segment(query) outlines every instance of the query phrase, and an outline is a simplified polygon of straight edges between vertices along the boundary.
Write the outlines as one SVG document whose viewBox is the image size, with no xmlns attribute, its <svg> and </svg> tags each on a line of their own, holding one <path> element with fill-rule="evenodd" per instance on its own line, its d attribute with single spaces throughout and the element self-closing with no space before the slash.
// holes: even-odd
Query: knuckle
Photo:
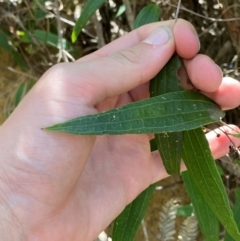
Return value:
<svg viewBox="0 0 240 241">
<path fill-rule="evenodd" d="M 141 55 L 136 51 L 131 49 L 127 49 L 129 50 L 126 50 L 119 52 L 116 54 L 116 58 L 117 60 L 125 65 L 139 65 L 141 62 Z"/>
<path fill-rule="evenodd" d="M 70 63 L 59 63 L 55 65 L 50 68 L 44 75 L 48 75 L 46 76 L 51 80 L 61 80 L 67 78 L 68 74 L 69 76 L 68 65 Z"/>
</svg>

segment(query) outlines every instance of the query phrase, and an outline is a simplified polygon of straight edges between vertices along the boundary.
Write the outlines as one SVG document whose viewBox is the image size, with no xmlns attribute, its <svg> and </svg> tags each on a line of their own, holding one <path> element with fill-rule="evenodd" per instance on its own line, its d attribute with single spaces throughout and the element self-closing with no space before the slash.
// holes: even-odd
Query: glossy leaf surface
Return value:
<svg viewBox="0 0 240 241">
<path fill-rule="evenodd" d="M 156 186 L 156 184 L 153 184 L 144 191 L 131 203 L 127 206 L 124 210 L 117 218 L 114 223 L 114 226 L 112 235 L 113 241 L 130 241 L 134 240 L 134 238 L 138 230 L 145 213 L 150 201 Z"/>
<path fill-rule="evenodd" d="M 197 217 L 199 225 L 201 229 L 205 241 L 219 241 L 219 222 L 215 215 L 209 206 L 206 202 L 202 194 L 199 190 L 194 181 L 191 177 L 187 171 L 186 171 L 182 173 L 182 177 L 184 181 L 187 192 L 190 198 L 194 208 L 195 213 Z"/>
<path fill-rule="evenodd" d="M 108 134 L 112 135 L 121 134 L 139 134 L 148 133 L 171 132 L 175 132 L 194 129 L 200 126 L 217 121 L 224 116 L 224 112 L 214 103 L 209 99 L 201 94 L 196 92 L 182 91 L 178 92 L 174 92 L 129 104 L 120 108 L 116 108 L 103 113 L 76 118 L 69 121 L 46 128 L 48 130 L 64 132 L 75 134 L 90 135 L 101 135 Z"/>
<path fill-rule="evenodd" d="M 203 132 L 201 128 L 184 132 L 183 159 L 186 165 L 189 174 L 191 178 L 195 183 L 207 203 L 222 224 L 231 236 L 236 240 L 240 240 L 240 234 L 238 230 L 237 226 L 234 220 L 233 214 L 229 204 L 228 198 L 221 178 L 219 174 L 214 160 L 211 154 L 208 143 Z"/>
<path fill-rule="evenodd" d="M 97 9 L 99 9 L 101 6 L 105 1 L 106 0 L 87 0 L 82 10 L 81 14 L 76 23 L 73 30 L 71 37 L 73 43 L 75 42 L 79 34 L 82 30 L 85 25 L 89 19 L 90 19 Z"/>
<path fill-rule="evenodd" d="M 141 10 L 138 15 L 134 23 L 134 28 L 137 28 L 143 25 L 151 23 L 156 22 L 159 20 L 160 16 L 160 9 L 158 5 L 156 4 L 149 4 Z"/>
<path fill-rule="evenodd" d="M 169 175 L 175 175 L 180 174 L 180 166 L 182 154 L 183 136 L 183 132 L 174 132 L 170 133 L 155 133 L 155 139 L 157 147 L 163 161 L 164 166 Z M 151 80 L 150 85 L 150 96 L 152 97 L 160 95 L 171 92 L 176 92 L 182 90 L 177 72 L 178 69 L 181 65 L 180 61 L 178 56 L 174 55 L 168 62 L 160 72 Z"/>
</svg>

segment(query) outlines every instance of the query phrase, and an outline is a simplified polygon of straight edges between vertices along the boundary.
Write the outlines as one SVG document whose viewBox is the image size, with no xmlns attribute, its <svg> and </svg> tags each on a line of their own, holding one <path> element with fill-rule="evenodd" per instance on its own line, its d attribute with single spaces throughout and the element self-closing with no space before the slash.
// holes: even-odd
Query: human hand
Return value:
<svg viewBox="0 0 240 241">
<path fill-rule="evenodd" d="M 20 240 L 20 236 L 25 240 L 59 240 L 93 240 L 137 195 L 151 184 L 167 176 L 157 151 L 151 154 L 149 144 L 152 135 L 97 136 L 77 136 L 64 133 L 54 133 L 41 130 L 41 128 L 74 118 L 103 111 L 135 101 L 149 97 L 149 80 L 154 77 L 176 51 L 183 60 L 185 67 L 179 71 L 183 86 L 189 87 L 186 82 L 189 77 L 194 86 L 210 97 L 223 108 L 233 108 L 240 104 L 240 84 L 235 80 L 228 78 L 222 79 L 221 70 L 206 56 L 197 54 L 199 47 L 199 42 L 194 29 L 188 22 L 179 19 L 171 32 L 173 21 L 160 22 L 144 26 L 111 43 L 98 51 L 73 63 L 59 64 L 47 71 L 20 104 L 0 129 L 1 171 L 1 178 L 0 207 L 4 207 L 6 218 L 4 222 L 5 236 L 12 234 L 9 240 Z M 214 157 L 219 157 L 228 152 L 229 140 L 224 134 L 217 138 L 215 134 L 209 133 L 207 137 Z M 239 139 L 233 138 L 238 147 L 240 143 Z M 153 40 L 157 41 L 157 45 L 149 43 Z M 0 230 L 1 238 L 4 230 Z"/>
</svg>

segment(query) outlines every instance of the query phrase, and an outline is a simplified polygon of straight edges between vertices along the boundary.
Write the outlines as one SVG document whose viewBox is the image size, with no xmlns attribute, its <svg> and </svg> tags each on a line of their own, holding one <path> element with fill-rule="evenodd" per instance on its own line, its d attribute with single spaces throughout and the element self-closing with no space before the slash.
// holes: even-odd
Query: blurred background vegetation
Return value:
<svg viewBox="0 0 240 241">
<path fill-rule="evenodd" d="M 0 124 L 7 118 L 28 91 L 46 70 L 56 63 L 63 62 L 70 62 L 94 51 L 117 38 L 131 31 L 134 19 L 138 12 L 147 4 L 153 2 L 157 3 L 161 9 L 161 20 L 174 19 L 178 0 L 169 1 L 147 0 L 107 0 L 86 25 L 75 43 L 71 43 L 71 32 L 86 0 L 0 0 Z M 225 76 L 229 76 L 240 79 L 240 62 L 238 58 L 240 50 L 240 0 L 183 0 L 179 14 L 179 17 L 189 21 L 196 27 L 201 43 L 201 52 L 211 57 L 222 69 Z M 180 177 L 171 177 L 159 183 L 159 187 L 155 194 L 141 230 L 139 232 L 137 240 L 159 240 L 159 213 L 163 205 L 173 197 L 181 199 L 181 205 L 190 204 Z M 240 172 L 238 165 L 239 156 L 235 157 L 225 157 L 219 160 L 222 176 L 230 197 L 239 183 Z M 227 112 L 226 122 L 240 125 L 240 112 L 238 108 Z M 176 221 L 178 226 L 182 223 L 183 219 L 180 215 Z M 144 233 L 144 227 L 147 227 L 147 237 Z M 201 240 L 200 234 L 197 240 Z"/>
</svg>

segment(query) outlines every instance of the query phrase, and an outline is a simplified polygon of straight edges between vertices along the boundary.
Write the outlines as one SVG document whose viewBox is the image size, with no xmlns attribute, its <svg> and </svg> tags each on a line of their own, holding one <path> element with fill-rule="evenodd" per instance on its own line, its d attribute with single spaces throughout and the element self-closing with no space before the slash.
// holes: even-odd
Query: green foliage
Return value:
<svg viewBox="0 0 240 241">
<path fill-rule="evenodd" d="M 10 38 L 9 36 L 2 31 L 0 29 L 0 48 L 2 48 L 11 54 L 17 63 L 21 68 L 21 69 L 26 70 L 27 68 L 25 62 L 22 57 L 16 50 L 13 44 L 11 43 Z"/>
<path fill-rule="evenodd" d="M 194 207 L 194 210 L 196 215 L 205 241 L 218 241 L 219 239 L 219 222 L 212 210 L 210 208 L 201 192 L 199 190 L 194 181 L 189 174 L 188 171 L 186 171 L 182 173 L 182 177 L 184 181 L 186 189 Z"/>
<path fill-rule="evenodd" d="M 114 241 L 129 241 L 134 240 L 134 238 L 138 230 L 142 220 L 145 214 L 145 212 L 148 206 L 154 191 L 156 187 L 156 184 L 153 184 L 139 195 L 134 201 L 127 206 L 124 210 L 116 219 L 114 223 L 113 234 L 112 232 L 112 237 Z"/>
<path fill-rule="evenodd" d="M 44 44 L 60 49 L 62 48 L 69 52 L 73 51 L 73 47 L 70 45 L 72 44 L 62 37 L 61 42 L 60 41 L 58 35 L 50 32 L 43 31 L 43 30 L 36 29 L 30 34 L 36 38 L 43 44 Z M 27 43 L 35 43 L 31 37 L 26 33 L 25 35 L 25 32 L 21 39 L 22 42 Z"/>
<path fill-rule="evenodd" d="M 116 108 L 102 113 L 77 118 L 46 128 L 48 130 L 66 132 L 74 134 L 89 135 L 101 135 L 108 134 L 112 135 L 119 134 L 139 134 L 148 133 L 171 132 L 176 132 L 186 130 L 190 130 L 209 123 L 217 122 L 224 114 L 218 106 L 208 98 L 197 92 L 183 91 L 173 92 L 152 98 L 131 103 L 120 108 Z"/>
<path fill-rule="evenodd" d="M 177 214 L 178 216 L 187 217 L 192 216 L 193 212 L 193 205 L 191 204 L 187 205 L 185 205 L 179 206 L 177 210 Z"/>
<path fill-rule="evenodd" d="M 162 158 L 163 163 L 166 170 L 170 175 L 175 175 L 180 174 L 180 166 L 182 154 L 183 136 L 183 132 L 173 132 L 168 134 L 164 133 L 155 133 L 155 139 L 158 150 Z M 178 91 L 182 90 L 177 72 L 177 70 L 181 65 L 180 61 L 176 55 L 174 55 L 162 70 L 151 80 L 150 85 L 150 97 L 158 96 L 164 94 L 171 92 Z"/>
<path fill-rule="evenodd" d="M 101 5 L 106 1 L 104 0 L 87 0 L 87 1 L 85 4 L 81 14 L 76 23 L 74 28 L 72 32 L 71 38 L 73 43 L 76 41 L 79 34 L 80 33 L 87 22 L 92 16 L 95 12 L 95 11 L 101 7 Z"/>
<path fill-rule="evenodd" d="M 14 106 L 16 107 L 27 93 L 33 86 L 36 83 L 32 81 L 28 82 L 25 82 L 21 83 L 16 92 L 14 102 Z"/>
<path fill-rule="evenodd" d="M 240 212 L 240 189 L 238 188 L 235 192 L 236 199 L 235 204 L 233 208 L 233 210 L 234 218 L 238 227 L 239 230 L 240 228 L 240 214 L 239 216 Z M 224 241 L 235 241 L 229 234 L 228 232 L 225 237 Z"/>
<path fill-rule="evenodd" d="M 194 182 L 197 188 L 196 190 L 201 192 L 205 200 L 221 223 L 232 237 L 236 240 L 240 240 L 240 235 L 231 210 L 226 192 L 214 160 L 212 157 L 207 140 L 201 128 L 185 132 L 184 133 L 183 159 L 187 168 L 190 177 Z M 201 213 L 206 211 L 201 209 Z M 201 208 L 198 204 L 197 208 Z"/>
<path fill-rule="evenodd" d="M 228 198 L 212 157 L 204 135 L 200 129 L 185 131 L 199 127 L 205 124 L 217 121 L 223 116 L 223 112 L 212 102 L 198 93 L 182 92 L 176 72 L 181 63 L 175 55 L 155 78 L 151 80 L 150 93 L 153 98 L 93 116 L 83 117 L 49 128 L 56 131 L 65 131 L 73 133 L 76 129 L 78 134 L 94 134 L 155 133 L 155 139 L 150 141 L 151 151 L 159 150 L 165 167 L 169 174 L 179 174 L 181 157 L 183 157 L 189 171 L 182 174 L 188 193 L 194 206 L 194 211 L 198 219 L 200 227 L 206 241 L 218 240 L 219 232 L 219 219 L 227 231 L 225 241 L 240 240 L 237 225 L 240 229 L 240 202 L 239 189 L 236 193 L 237 197 L 232 214 L 229 204 Z M 52 50 L 59 51 L 74 52 L 75 49 L 66 36 L 60 38 L 55 23 L 57 18 L 47 18 L 48 12 L 42 8 L 38 8 L 40 3 L 43 7 L 46 0 L 34 0 L 29 3 L 29 14 L 23 26 L 15 24 L 16 29 L 11 33 L 4 29 L 0 31 L 0 46 L 12 55 L 18 65 L 24 71 L 32 66 L 27 65 L 23 54 L 41 52 L 48 57 L 48 62 L 52 57 Z M 131 203 L 124 210 L 116 220 L 113 233 L 113 240 L 133 240 L 135 236 L 154 190 L 156 185 L 152 185 L 147 189 Z M 75 42 L 80 32 L 97 9 L 101 7 L 105 0 L 86 0 L 80 16 L 77 21 L 72 33 L 72 42 Z M 160 17 L 159 5 L 150 3 L 141 10 L 134 23 L 134 29 L 149 23 L 158 21 Z M 29 81 L 20 84 L 13 99 L 14 104 L 16 107 L 34 83 Z M 193 211 L 193 206 L 181 206 L 177 210 L 178 215 L 190 216 Z M 119 6 L 118 11 L 114 12 L 113 17 L 124 18 L 125 5 Z M 184 237 L 190 237 L 187 229 L 188 223 L 182 228 Z M 199 115 L 205 113 L 206 120 L 199 119 Z M 186 109 L 191 111 L 180 113 L 178 109 L 182 110 Z M 88 128 L 88 132 L 82 133 L 84 128 Z M 240 138 L 240 134 L 234 134 L 235 137 Z M 133 119 L 129 118 L 130 114 L 134 114 Z M 94 130 L 89 125 L 94 125 Z"/>
<path fill-rule="evenodd" d="M 180 160 L 183 159 L 188 169 L 188 173 L 183 174 L 187 188 L 200 224 L 201 229 L 206 239 L 213 241 L 218 239 L 219 229 L 218 218 L 229 234 L 237 240 L 240 238 L 240 235 L 232 214 L 227 196 L 220 176 L 213 159 L 205 136 L 200 127 L 205 124 L 219 121 L 224 115 L 220 108 L 200 93 L 194 92 L 183 91 L 179 84 L 179 80 L 176 72 L 180 65 L 180 63 L 177 57 L 173 57 L 158 75 L 151 81 L 150 88 L 151 99 L 135 102 L 122 107 L 94 115 L 76 118 L 72 120 L 46 128 L 49 130 L 67 132 L 75 134 L 100 135 L 107 134 L 132 134 L 155 133 L 155 139 L 150 142 L 151 150 L 158 149 L 162 157 L 165 168 L 171 174 L 179 174 L 180 170 Z M 135 199 L 132 203 L 128 205 L 116 220 L 113 233 L 113 240 L 133 240 L 138 229 L 152 194 L 153 190 L 148 187 L 145 192 Z M 156 5 L 152 4 L 144 8 L 139 14 L 135 22 L 135 28 L 150 22 L 156 21 L 159 16 L 156 9 Z M 184 226 L 182 237 L 191 237 L 187 230 L 187 225 Z M 191 229 L 196 231 L 193 232 L 192 241 L 197 236 L 196 225 Z"/>
<path fill-rule="evenodd" d="M 159 20 L 160 16 L 160 9 L 158 5 L 156 4 L 149 4 L 141 10 L 136 18 L 134 22 L 134 28 L 137 28 L 143 25 L 151 23 L 156 22 Z"/>
</svg>

